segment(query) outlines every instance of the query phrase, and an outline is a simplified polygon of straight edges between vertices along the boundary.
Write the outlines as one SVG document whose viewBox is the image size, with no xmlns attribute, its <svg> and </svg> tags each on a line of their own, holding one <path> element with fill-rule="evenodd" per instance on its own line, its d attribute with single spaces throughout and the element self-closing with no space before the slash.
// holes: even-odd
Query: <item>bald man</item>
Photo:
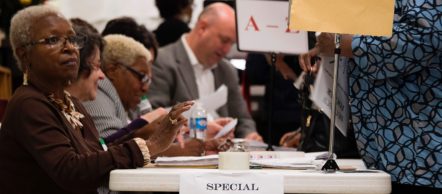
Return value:
<svg viewBox="0 0 442 194">
<path fill-rule="evenodd" d="M 167 107 L 183 101 L 197 99 L 215 92 L 216 89 L 223 84 L 227 86 L 228 90 L 228 99 L 227 103 L 212 114 L 213 116 L 238 118 L 238 124 L 235 130 L 235 137 L 243 138 L 262 141 L 261 136 L 257 133 L 255 124 L 248 111 L 244 100 L 240 92 L 239 83 L 236 71 L 230 63 L 224 58 L 236 41 L 236 35 L 235 14 L 233 9 L 225 3 L 213 3 L 204 9 L 200 15 L 194 28 L 188 33 L 184 35 L 178 41 L 160 49 L 158 57 L 153 67 L 153 71 L 155 78 L 148 93 L 150 101 L 154 107 Z"/>
</svg>

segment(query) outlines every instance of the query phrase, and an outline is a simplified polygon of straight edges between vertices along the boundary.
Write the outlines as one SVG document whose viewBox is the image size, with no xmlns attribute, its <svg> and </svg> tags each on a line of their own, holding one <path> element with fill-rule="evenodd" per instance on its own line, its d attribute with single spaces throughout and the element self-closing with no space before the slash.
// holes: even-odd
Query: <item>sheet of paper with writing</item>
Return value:
<svg viewBox="0 0 442 194">
<path fill-rule="evenodd" d="M 322 112 L 324 112 L 330 119 L 331 115 L 332 89 L 333 79 L 334 57 L 325 57 L 321 56 L 321 65 L 314 84 L 313 90 L 311 93 L 310 98 L 314 104 L 320 108 Z M 336 106 L 335 125 L 340 131 L 344 136 L 347 136 L 347 126 L 349 118 L 350 112 L 348 100 L 348 77 L 347 75 L 348 59 L 344 57 L 340 57 L 338 73 L 337 88 L 336 94 L 337 94 Z"/>
<path fill-rule="evenodd" d="M 292 30 L 301 30 L 347 34 L 356 34 L 380 36 L 391 36 L 392 32 L 394 5 L 395 0 L 291 0 L 290 9 L 290 13 L 289 28 Z"/>
</svg>

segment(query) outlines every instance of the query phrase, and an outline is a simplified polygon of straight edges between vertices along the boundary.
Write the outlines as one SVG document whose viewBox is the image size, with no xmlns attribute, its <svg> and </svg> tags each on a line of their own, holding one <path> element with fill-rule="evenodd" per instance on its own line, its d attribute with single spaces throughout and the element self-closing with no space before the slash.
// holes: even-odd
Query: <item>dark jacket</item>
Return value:
<svg viewBox="0 0 442 194">
<path fill-rule="evenodd" d="M 98 134 L 90 117 L 78 100 L 72 99 L 77 110 L 86 116 L 82 120 L 83 128 L 74 130 L 54 104 L 50 102 L 45 95 L 32 86 L 19 87 L 8 104 L 0 133 L 0 194 L 6 193 L 10 194 L 15 193 L 19 194 L 34 193 L 97 193 L 96 188 L 107 179 L 110 171 L 117 168 L 134 168 L 143 164 L 143 158 L 136 143 L 132 140 L 121 145 L 111 146 L 108 151 L 103 151 L 98 141 Z"/>
</svg>

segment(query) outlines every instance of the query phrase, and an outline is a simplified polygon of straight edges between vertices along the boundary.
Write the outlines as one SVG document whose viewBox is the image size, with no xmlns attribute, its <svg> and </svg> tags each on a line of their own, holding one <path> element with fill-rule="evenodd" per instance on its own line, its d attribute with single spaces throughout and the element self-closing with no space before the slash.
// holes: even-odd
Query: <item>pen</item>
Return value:
<svg viewBox="0 0 442 194">
<path fill-rule="evenodd" d="M 99 138 L 99 142 L 105 152 L 106 150 L 107 152 L 108 148 L 103 138 Z"/>
</svg>

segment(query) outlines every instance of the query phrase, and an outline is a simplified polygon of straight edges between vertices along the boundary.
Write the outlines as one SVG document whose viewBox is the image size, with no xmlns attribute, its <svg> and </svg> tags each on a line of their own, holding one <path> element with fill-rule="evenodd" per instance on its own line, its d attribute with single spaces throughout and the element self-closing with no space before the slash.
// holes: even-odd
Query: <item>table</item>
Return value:
<svg viewBox="0 0 442 194">
<path fill-rule="evenodd" d="M 391 192 L 391 181 L 390 177 L 387 173 L 380 171 L 373 171 L 369 173 L 363 172 L 359 172 L 345 173 L 341 172 L 331 173 L 325 173 L 315 170 L 294 170 L 272 169 L 253 169 L 245 171 L 234 171 L 238 172 L 279 174 L 284 176 L 284 193 L 326 193 L 377 194 L 387 194 Z M 112 170 L 110 174 L 110 181 L 109 186 L 111 190 L 120 191 L 157 191 L 170 192 L 179 190 L 179 186 L 180 174 L 191 173 L 202 173 L 217 172 L 222 173 L 226 170 L 210 169 L 169 168 L 140 168 L 138 169 Z M 358 169 L 364 170 L 365 168 L 361 160 L 342 160 L 337 160 L 338 166 L 346 166 L 350 165 Z"/>
</svg>

